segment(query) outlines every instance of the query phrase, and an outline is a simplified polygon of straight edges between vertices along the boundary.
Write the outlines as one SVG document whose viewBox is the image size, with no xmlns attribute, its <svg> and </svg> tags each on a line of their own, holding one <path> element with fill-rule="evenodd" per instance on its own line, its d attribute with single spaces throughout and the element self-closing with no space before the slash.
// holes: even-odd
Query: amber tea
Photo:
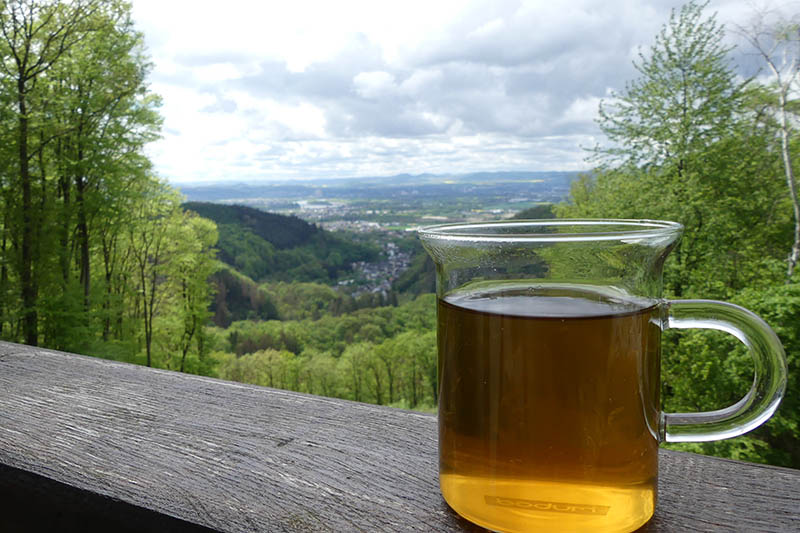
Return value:
<svg viewBox="0 0 800 533">
<path fill-rule="evenodd" d="M 668 300 L 662 298 L 662 271 L 665 259 L 683 231 L 679 223 L 653 220 L 549 219 L 457 223 L 420 228 L 419 234 L 436 267 L 438 307 L 440 487 L 445 500 L 459 515 L 497 532 L 537 531 L 631 532 L 652 517 L 657 500 L 658 442 L 701 442 L 739 436 L 759 426 L 775 412 L 786 389 L 787 365 L 781 342 L 765 322 L 746 309 L 724 302 L 708 300 Z M 666 413 L 659 406 L 661 329 L 719 329 L 741 340 L 753 360 L 754 380 L 749 393 L 735 404 L 718 411 Z"/>
<path fill-rule="evenodd" d="M 591 288 L 531 286 L 456 292 L 438 303 L 440 484 L 445 499 L 460 515 L 491 529 L 506 531 L 548 530 L 561 531 L 633 530 L 651 517 L 656 501 L 660 367 L 660 322 L 655 302 Z"/>
</svg>

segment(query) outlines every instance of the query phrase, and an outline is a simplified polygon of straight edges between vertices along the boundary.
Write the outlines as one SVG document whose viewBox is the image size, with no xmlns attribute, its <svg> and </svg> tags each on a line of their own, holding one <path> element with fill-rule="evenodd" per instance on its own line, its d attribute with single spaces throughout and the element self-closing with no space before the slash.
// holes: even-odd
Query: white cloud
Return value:
<svg viewBox="0 0 800 533">
<path fill-rule="evenodd" d="M 194 79 L 201 83 L 210 83 L 239 78 L 243 74 L 242 70 L 232 63 L 227 62 L 223 63 L 213 63 L 196 67 L 191 70 L 191 74 Z"/>
<path fill-rule="evenodd" d="M 584 97 L 577 97 L 564 111 L 559 119 L 561 123 L 578 127 L 582 125 L 587 128 L 591 127 L 597 114 L 600 103 L 602 99 L 596 96 L 586 96 Z"/>
<path fill-rule="evenodd" d="M 636 75 L 630 63 L 640 48 L 646 50 L 676 4 L 671 0 L 577 0 L 567 3 L 545 0 L 407 0 L 398 3 L 369 0 L 267 2 L 188 0 L 133 0 L 134 19 L 145 37 L 154 65 L 152 89 L 163 97 L 164 138 L 148 149 L 158 172 L 172 181 L 392 174 L 406 172 L 458 172 L 524 169 L 528 170 L 585 168 L 583 147 L 603 138 L 593 121 L 599 100 Z M 729 24 L 748 10 L 748 0 L 715 0 L 708 11 L 720 10 L 720 21 Z"/>
<path fill-rule="evenodd" d="M 483 38 L 495 36 L 506 26 L 502 18 L 496 18 L 483 24 L 468 34 L 468 37 L 479 37 Z"/>
<path fill-rule="evenodd" d="M 441 69 L 426 68 L 416 70 L 401 83 L 400 90 L 407 95 L 411 97 L 416 97 L 421 96 L 427 91 L 436 90 L 437 86 L 441 83 L 443 75 Z"/>
<path fill-rule="evenodd" d="M 371 72 L 363 72 L 356 75 L 353 79 L 353 84 L 357 93 L 361 96 L 368 99 L 377 98 L 390 95 L 396 92 L 397 88 L 394 75 L 384 71 L 375 71 Z"/>
</svg>

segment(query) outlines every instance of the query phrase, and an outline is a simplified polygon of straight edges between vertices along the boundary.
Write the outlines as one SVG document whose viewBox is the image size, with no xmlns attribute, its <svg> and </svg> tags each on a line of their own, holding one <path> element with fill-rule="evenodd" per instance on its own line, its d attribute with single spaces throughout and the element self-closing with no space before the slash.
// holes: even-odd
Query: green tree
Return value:
<svg viewBox="0 0 800 533">
<path fill-rule="evenodd" d="M 6 297 L 0 305 L 0 331 L 5 338 L 78 351 L 93 351 L 100 323 L 103 341 L 109 341 L 112 323 L 111 302 L 119 309 L 124 299 L 112 289 L 113 269 L 108 261 L 114 260 L 120 220 L 127 217 L 123 203 L 136 201 L 133 183 L 149 182 L 149 161 L 141 154 L 145 143 L 153 139 L 159 126 L 155 98 L 148 93 L 145 79 L 149 66 L 143 54 L 143 37 L 133 29 L 129 4 L 119 0 L 79 0 L 72 2 L 37 0 L 13 0 L 0 6 L 0 98 L 4 156 L 0 179 L 0 196 L 3 206 L 0 276 L 0 288 Z M 104 264 L 106 277 L 95 281 L 91 272 Z M 97 251 L 102 242 L 103 261 Z"/>
<path fill-rule="evenodd" d="M 28 0 L 14 0 L 3 4 L 0 11 L 1 61 L 3 92 L 13 96 L 14 133 L 9 140 L 15 146 L 17 156 L 12 180 L 6 184 L 7 198 L 13 200 L 5 206 L 14 212 L 8 219 L 8 228 L 19 245 L 20 250 L 17 264 L 22 307 L 22 331 L 25 342 L 31 345 L 38 345 L 38 313 L 39 281 L 36 266 L 40 254 L 41 228 L 45 226 L 46 207 L 45 186 L 39 191 L 34 191 L 34 181 L 37 177 L 45 180 L 43 168 L 32 167 L 32 162 L 41 162 L 44 148 L 53 132 L 45 130 L 41 115 L 43 103 L 48 99 L 41 93 L 47 89 L 46 75 L 59 60 L 93 31 L 92 16 L 101 6 L 100 0 L 77 0 L 69 4 Z"/>
<path fill-rule="evenodd" d="M 555 218 L 555 215 L 553 211 L 554 205 L 551 203 L 541 203 L 517 213 L 511 218 L 518 219 L 548 219 Z"/>
<path fill-rule="evenodd" d="M 789 372 L 786 393 L 781 406 L 773 417 L 763 426 L 756 430 L 755 437 L 763 447 L 763 452 L 759 457 L 752 459 L 796 468 L 800 467 L 800 442 L 798 438 L 800 431 L 800 284 L 795 277 L 791 283 L 778 283 L 765 290 L 747 289 L 736 298 L 735 302 L 756 312 L 774 327 L 786 351 Z"/>
<path fill-rule="evenodd" d="M 371 391 L 373 394 L 375 404 L 382 405 L 386 402 L 385 389 L 387 380 L 384 366 L 381 359 L 377 354 L 377 350 L 373 344 L 366 358 L 365 365 L 370 377 Z"/>
<path fill-rule="evenodd" d="M 108 342 L 111 326 L 115 260 L 114 250 L 121 225 L 128 223 L 127 208 L 137 202 L 136 193 L 152 179 L 147 175 L 149 163 L 142 155 L 144 145 L 155 138 L 161 122 L 155 110 L 159 100 L 147 91 L 146 78 L 149 67 L 143 53 L 143 36 L 133 30 L 129 5 L 118 1 L 103 2 L 90 18 L 94 30 L 72 48 L 51 69 L 48 76 L 51 94 L 44 118 L 58 134 L 48 146 L 46 159 L 55 173 L 51 194 L 61 216 L 51 223 L 60 226 L 58 254 L 65 303 L 71 300 L 68 289 L 79 283 L 84 325 L 90 329 L 84 338 L 92 339 L 96 329 L 102 328 L 101 338 Z M 64 327 L 66 320 L 57 315 L 49 324 L 49 331 L 62 331 L 47 342 L 69 346 L 60 340 L 65 335 L 74 337 L 75 326 Z M 104 277 L 95 280 L 92 274 L 99 269 L 103 271 Z M 72 281 L 72 264 L 78 265 Z M 102 248 L 102 261 L 96 251 Z"/>
<path fill-rule="evenodd" d="M 370 343 L 356 343 L 350 345 L 345 349 L 338 362 L 338 366 L 343 377 L 342 381 L 347 393 L 346 397 L 358 401 L 366 401 L 366 395 L 368 388 L 368 368 L 367 364 L 374 348 Z"/>
<path fill-rule="evenodd" d="M 70 214 L 70 181 L 74 192 L 74 211 L 80 283 L 83 289 L 83 307 L 88 311 L 90 306 L 92 254 L 92 232 L 110 194 L 124 194 L 124 188 L 135 173 L 130 166 L 142 162 L 137 156 L 147 142 L 155 139 L 160 120 L 153 108 L 158 102 L 147 90 L 146 77 L 149 67 L 142 54 L 143 36 L 133 30 L 128 6 L 119 2 L 104 2 L 102 9 L 92 16 L 97 29 L 70 50 L 67 60 L 54 65 L 53 74 L 61 105 L 62 122 L 67 133 L 57 139 L 55 155 L 62 167 L 59 185 L 66 212 Z M 64 222 L 66 227 L 73 227 L 68 217 Z"/>
<path fill-rule="evenodd" d="M 163 279 L 166 275 L 171 225 L 165 222 L 170 220 L 179 208 L 179 199 L 176 194 L 172 194 L 163 186 L 150 191 L 150 195 L 140 203 L 135 214 L 134 223 L 128 229 L 128 241 L 135 266 L 138 285 L 138 292 L 145 343 L 146 366 L 152 366 L 152 351 L 155 320 L 165 296 Z"/>
<path fill-rule="evenodd" d="M 337 372 L 337 360 L 328 352 L 313 350 L 307 351 L 303 353 L 307 359 L 307 376 L 308 391 L 313 394 L 321 394 L 324 396 L 333 397 L 337 396 L 340 389 L 339 375 Z"/>
<path fill-rule="evenodd" d="M 0 253 L 0 335 L 6 339 L 134 361 L 141 356 L 147 363 L 211 373 L 204 331 L 208 318 L 209 286 L 206 278 L 215 268 L 212 247 L 216 234 L 213 223 L 181 212 L 177 193 L 154 177 L 143 147 L 159 133 L 158 98 L 148 91 L 146 79 L 150 66 L 144 51 L 143 36 L 133 28 L 130 3 L 121 0 L 16 0 L 0 3 Z"/>
<path fill-rule="evenodd" d="M 741 302 L 757 311 L 767 308 L 766 302 L 781 301 L 784 309 L 793 309 L 794 292 L 781 293 L 780 299 L 768 295 L 785 282 L 786 243 L 792 241 L 792 211 L 778 151 L 774 149 L 775 129 L 761 119 L 759 103 L 763 91 L 735 77 L 729 63 L 728 49 L 722 43 L 723 29 L 712 17 L 703 16 L 704 3 L 690 2 L 670 17 L 647 56 L 642 55 L 636 66 L 640 75 L 612 103 L 601 106 L 599 124 L 613 144 L 593 150 L 601 166 L 573 183 L 569 201 L 556 207 L 557 216 L 582 217 L 660 218 L 675 220 L 685 224 L 684 236 L 665 266 L 665 292 L 667 297 L 728 299 Z M 662 366 L 664 410 L 675 412 L 716 409 L 737 402 L 752 382 L 752 364 L 734 339 L 706 332 L 676 332 L 666 331 Z M 764 427 L 744 437 L 718 443 L 689 445 L 684 448 L 732 457 L 789 464 L 796 455 L 784 429 L 793 427 L 799 417 L 787 396 L 788 410 Z M 798 324 L 789 322 L 795 311 L 765 313 L 789 349 Z"/>
<path fill-rule="evenodd" d="M 679 183 L 690 176 L 695 162 L 710 145 L 729 134 L 737 119 L 736 111 L 743 97 L 743 84 L 739 82 L 728 58 L 729 48 L 723 44 L 724 30 L 713 15 L 705 18 L 704 9 L 709 2 L 699 3 L 692 1 L 672 13 L 668 22 L 657 36 L 647 55 L 640 53 L 638 62 L 633 63 L 640 76 L 628 84 L 623 92 L 612 94 L 612 101 L 600 103 L 599 125 L 612 144 L 595 148 L 595 156 L 638 167 L 658 167 L 674 173 Z"/>
<path fill-rule="evenodd" d="M 383 373 L 386 377 L 387 404 L 391 405 L 396 401 L 397 386 L 401 370 L 403 345 L 399 342 L 397 337 L 393 337 L 376 346 L 374 357 L 383 364 Z"/>
<path fill-rule="evenodd" d="M 408 406 L 413 409 L 421 404 L 428 403 L 435 405 L 437 400 L 437 382 L 436 378 L 437 366 L 435 332 L 431 330 L 425 332 L 421 331 L 410 330 L 399 334 L 393 339 L 394 357 L 401 362 L 399 377 L 400 390 L 403 398 Z"/>
<path fill-rule="evenodd" d="M 131 239 L 135 232 L 130 231 L 140 219 L 140 202 L 146 202 L 153 194 L 150 189 L 161 187 L 154 182 L 149 172 L 149 164 L 145 158 L 128 155 L 125 168 L 117 168 L 116 171 L 125 175 L 124 186 L 114 189 L 116 194 L 106 194 L 106 200 L 94 215 L 94 233 L 97 237 L 96 248 L 99 254 L 97 268 L 103 271 L 101 293 L 98 297 L 99 305 L 100 337 L 104 344 L 110 341 L 122 341 L 132 336 L 134 328 L 131 323 L 131 318 L 137 313 L 131 309 L 138 300 L 139 293 L 136 288 L 136 273 L 134 251 Z"/>
<path fill-rule="evenodd" d="M 253 383 L 367 402 L 428 409 L 437 402 L 437 369 L 435 323 L 435 296 L 428 294 L 400 306 L 357 310 L 348 315 L 334 316 L 327 314 L 318 319 L 253 321 L 245 320 L 235 322 L 226 330 L 214 330 L 208 337 L 225 339 L 215 344 L 227 349 L 227 353 L 214 352 L 208 359 L 218 362 L 219 376 L 227 379 L 244 380 Z M 293 284 L 278 284 L 278 292 L 291 290 Z M 253 370 L 251 361 L 258 361 L 258 371 Z M 306 286 L 312 295 L 317 293 L 314 287 Z"/>
<path fill-rule="evenodd" d="M 167 361 L 166 367 L 184 372 L 187 356 L 194 344 L 196 357 L 201 358 L 205 355 L 203 347 L 204 329 L 210 318 L 211 314 L 208 309 L 212 287 L 208 280 L 217 267 L 214 247 L 217 237 L 216 226 L 212 221 L 201 218 L 192 212 L 178 211 L 162 223 L 170 229 L 168 248 L 168 267 L 165 271 L 165 289 L 170 295 L 162 321 L 164 325 L 159 332 Z M 177 356 L 177 362 L 173 363 L 174 356 Z"/>
<path fill-rule="evenodd" d="M 670 17 L 646 57 L 643 53 L 636 65 L 640 76 L 614 97 L 614 103 L 601 105 L 598 124 L 611 141 L 609 146 L 596 146 L 594 155 L 603 165 L 573 184 L 569 203 L 557 206 L 557 216 L 613 216 L 627 218 L 665 218 L 679 221 L 687 228 L 666 271 L 666 289 L 677 297 L 697 293 L 707 297 L 726 297 L 757 279 L 770 278 L 775 274 L 774 252 L 784 245 L 788 219 L 775 213 L 784 195 L 774 172 L 776 161 L 768 147 L 770 142 L 763 130 L 753 127 L 753 115 L 747 104 L 751 92 L 735 76 L 727 55 L 729 49 L 722 44 L 723 30 L 713 15 L 704 19 L 703 5 L 691 1 Z"/>
</svg>

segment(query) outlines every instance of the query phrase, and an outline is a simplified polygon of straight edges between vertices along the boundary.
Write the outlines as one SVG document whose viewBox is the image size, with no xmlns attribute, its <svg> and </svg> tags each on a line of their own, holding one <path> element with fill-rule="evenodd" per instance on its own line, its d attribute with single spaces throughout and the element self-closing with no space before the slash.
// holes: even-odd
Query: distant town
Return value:
<svg viewBox="0 0 800 533">
<path fill-rule="evenodd" d="M 355 296 L 368 292 L 385 295 L 389 293 L 393 281 L 410 265 L 411 254 L 403 242 L 414 238 L 413 231 L 421 225 L 452 222 L 508 218 L 537 204 L 558 202 L 567 197 L 571 183 L 578 175 L 573 172 L 498 172 L 455 175 L 402 175 L 378 178 L 364 178 L 287 182 L 271 182 L 240 184 L 212 184 L 177 186 L 188 200 L 247 206 L 270 212 L 294 216 L 315 224 L 329 231 L 352 234 L 352 238 L 369 241 L 379 246 L 382 252 L 379 261 L 352 263 L 353 277 L 338 281 L 338 288 Z"/>
</svg>

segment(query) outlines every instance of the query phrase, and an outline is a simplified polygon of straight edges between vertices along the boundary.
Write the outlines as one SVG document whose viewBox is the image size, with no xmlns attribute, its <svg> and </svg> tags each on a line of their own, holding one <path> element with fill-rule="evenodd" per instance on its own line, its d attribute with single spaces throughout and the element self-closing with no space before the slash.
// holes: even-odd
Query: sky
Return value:
<svg viewBox="0 0 800 533">
<path fill-rule="evenodd" d="M 225 0 L 132 0 L 135 27 L 143 33 L 151 61 L 150 90 L 162 97 L 163 137 L 146 148 L 158 175 L 173 183 L 234 182 L 489 171 L 586 170 L 586 149 L 605 141 L 595 122 L 599 101 L 612 95 L 636 75 L 631 62 L 647 49 L 679 1 L 639 0 L 493 0 L 477 1 L 455 0 Z M 712 0 L 706 11 L 728 27 L 749 21 L 755 9 L 750 0 Z"/>
</svg>

